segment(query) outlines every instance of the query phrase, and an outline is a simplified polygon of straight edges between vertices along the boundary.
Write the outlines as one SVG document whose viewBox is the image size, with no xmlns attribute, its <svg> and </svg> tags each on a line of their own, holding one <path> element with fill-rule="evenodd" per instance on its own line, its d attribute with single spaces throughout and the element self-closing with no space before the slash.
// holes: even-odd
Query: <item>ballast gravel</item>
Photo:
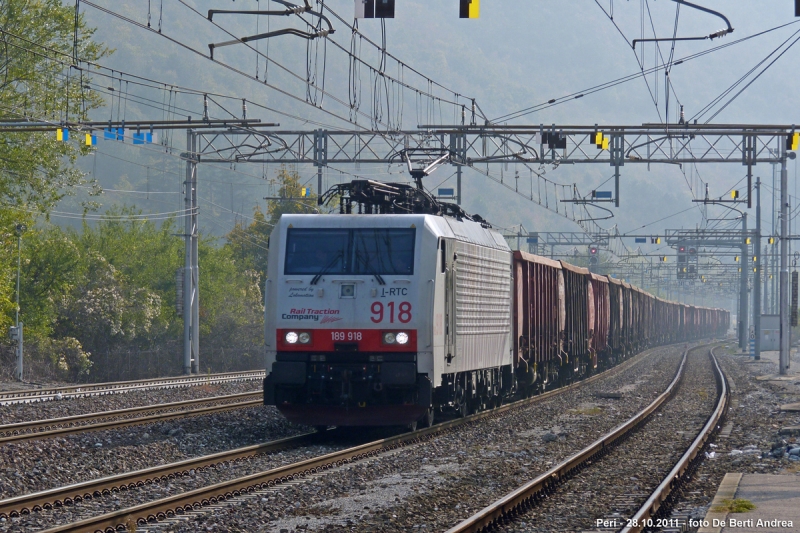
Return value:
<svg viewBox="0 0 800 533">
<path fill-rule="evenodd" d="M 654 349 L 652 354 L 629 368 L 553 398 L 455 429 L 428 441 L 347 466 L 302 482 L 257 492 L 225 503 L 205 512 L 201 510 L 181 519 L 138 527 L 137 531 L 183 532 L 188 531 L 261 531 L 265 532 L 324 531 L 439 531 L 444 530 L 554 465 L 634 414 L 664 390 L 676 372 L 684 345 Z"/>
<path fill-rule="evenodd" d="M 690 351 L 684 375 L 673 397 L 668 400 L 641 426 L 626 439 L 592 464 L 555 488 L 551 496 L 496 530 L 503 533 L 542 533 L 554 531 L 592 531 L 607 526 L 609 531 L 617 531 L 627 524 L 626 519 L 634 515 L 680 458 L 696 436 L 701 431 L 717 402 L 715 375 L 711 361 L 705 349 Z"/>
<path fill-rule="evenodd" d="M 69 436 L 11 443 L 0 446 L 0 500 L 20 495 L 130 471 L 178 461 L 278 439 L 309 431 L 309 428 L 289 423 L 272 407 L 258 406 L 209 415 L 204 415 L 158 423 L 83 433 Z"/>
<path fill-rule="evenodd" d="M 257 392 L 261 390 L 261 379 L 173 388 L 131 391 L 84 397 L 67 397 L 57 400 L 38 401 L 8 405 L 0 405 L 0 425 L 57 418 L 160 404 L 249 392 Z"/>
<path fill-rule="evenodd" d="M 731 389 L 731 405 L 723 427 L 729 430 L 717 435 L 707 450 L 707 454 L 692 478 L 684 487 L 671 516 L 683 521 L 689 518 L 700 521 L 704 519 L 721 481 L 727 472 L 765 474 L 800 475 L 800 433 L 783 428 L 800 427 L 800 412 L 780 410 L 782 405 L 800 402 L 800 375 L 795 373 L 800 366 L 800 358 L 794 348 L 789 372 L 795 374 L 793 379 L 770 379 L 778 375 L 777 356 L 775 352 L 765 352 L 759 362 L 731 347 L 716 350 L 721 365 L 728 376 Z"/>
</svg>

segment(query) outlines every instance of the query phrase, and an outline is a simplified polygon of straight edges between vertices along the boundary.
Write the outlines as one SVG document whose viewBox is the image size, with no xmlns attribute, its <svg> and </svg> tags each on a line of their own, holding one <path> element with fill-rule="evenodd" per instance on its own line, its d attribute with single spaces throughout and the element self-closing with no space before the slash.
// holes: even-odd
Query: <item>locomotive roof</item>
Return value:
<svg viewBox="0 0 800 533">
<path fill-rule="evenodd" d="M 460 220 L 447 216 L 441 216 L 424 214 L 286 214 L 281 216 L 279 224 L 284 227 L 293 226 L 307 228 L 319 227 L 323 228 L 394 227 L 427 227 L 430 231 L 438 236 L 449 238 L 454 238 L 458 240 L 505 251 L 511 251 L 503 236 L 491 229 L 483 227 L 480 223 L 469 220 Z"/>
</svg>

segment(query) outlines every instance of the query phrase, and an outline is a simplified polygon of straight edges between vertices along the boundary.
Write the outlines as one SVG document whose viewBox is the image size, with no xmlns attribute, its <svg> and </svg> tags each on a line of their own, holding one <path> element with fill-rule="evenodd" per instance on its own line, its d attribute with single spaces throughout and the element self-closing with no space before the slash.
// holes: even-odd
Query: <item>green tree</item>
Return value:
<svg viewBox="0 0 800 533">
<path fill-rule="evenodd" d="M 81 61 L 96 61 L 110 51 L 92 40 L 94 30 L 87 27 L 82 16 L 79 20 L 77 50 L 74 49 L 73 37 L 75 30 L 74 8 L 58 0 L 0 0 L 0 121 L 5 122 L 21 120 L 46 121 L 56 124 L 86 119 L 88 112 L 102 103 L 101 96 L 84 87 L 91 81 L 82 71 L 72 67 L 74 52 Z M 16 266 L 16 237 L 13 230 L 16 223 L 25 222 L 29 228 L 34 227 L 31 213 L 48 211 L 57 201 L 84 181 L 83 175 L 73 165 L 77 157 L 89 150 L 76 134 L 70 142 L 57 142 L 54 131 L 47 132 L 0 133 L 0 314 L 0 324 L 4 331 L 11 322 L 14 309 L 13 297 Z M 28 245 L 26 236 L 22 247 Z"/>
<path fill-rule="evenodd" d="M 11 121 L 23 119 L 48 121 L 56 124 L 87 119 L 88 112 L 102 104 L 102 98 L 97 93 L 85 88 L 91 80 L 81 71 L 73 67 L 75 51 L 81 61 L 95 61 L 107 54 L 109 50 L 91 40 L 94 30 L 86 27 L 82 16 L 79 20 L 77 51 L 72 47 L 75 29 L 74 8 L 58 0 L 0 0 L 1 53 L 0 72 L 0 121 Z M 83 174 L 72 166 L 77 156 L 89 150 L 77 135 L 69 143 L 56 140 L 55 132 L 0 133 L 0 160 L 3 164 L 0 173 L 0 200 L 5 205 L 23 206 L 44 211 L 83 180 Z"/>
<path fill-rule="evenodd" d="M 231 250 L 232 258 L 241 268 L 256 270 L 263 280 L 266 277 L 269 239 L 273 226 L 266 221 L 266 216 L 259 206 L 255 206 L 252 219 L 249 225 L 241 221 L 237 221 L 233 229 L 226 237 L 226 246 Z"/>
<path fill-rule="evenodd" d="M 276 176 L 281 185 L 277 196 L 278 200 L 269 200 L 265 214 L 259 206 L 255 207 L 250 224 L 243 222 L 237 222 L 233 230 L 226 236 L 227 246 L 231 249 L 234 260 L 244 268 L 254 270 L 259 273 L 262 280 L 266 278 L 269 236 L 283 214 L 306 214 L 319 212 L 317 205 L 317 195 L 312 193 L 306 196 L 301 195 L 304 187 L 300 182 L 301 177 L 297 172 L 289 170 L 282 166 L 278 171 Z"/>
<path fill-rule="evenodd" d="M 319 212 L 317 205 L 317 194 L 311 193 L 310 196 L 302 197 L 302 190 L 305 186 L 300 183 L 301 177 L 296 171 L 289 170 L 282 166 L 277 173 L 278 180 L 281 184 L 278 196 L 281 200 L 270 201 L 267 208 L 267 214 L 269 217 L 268 223 L 272 226 L 276 225 L 283 214 L 306 214 Z"/>
</svg>

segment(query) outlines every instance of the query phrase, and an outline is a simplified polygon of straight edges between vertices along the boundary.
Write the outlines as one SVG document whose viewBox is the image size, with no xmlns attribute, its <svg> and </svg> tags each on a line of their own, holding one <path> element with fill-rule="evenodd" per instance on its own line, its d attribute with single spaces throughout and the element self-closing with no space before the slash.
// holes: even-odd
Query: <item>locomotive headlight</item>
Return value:
<svg viewBox="0 0 800 533">
<path fill-rule="evenodd" d="M 409 339 L 409 335 L 404 332 L 400 332 L 395 335 L 395 339 L 397 343 L 402 345 L 407 343 Z"/>
<path fill-rule="evenodd" d="M 385 344 L 394 344 L 396 340 L 395 334 L 391 332 L 385 332 L 383 336 L 383 340 Z"/>
<path fill-rule="evenodd" d="M 290 344 L 294 344 L 298 342 L 298 338 L 299 338 L 298 334 L 295 332 L 290 331 L 286 333 L 285 337 L 285 341 Z"/>
<path fill-rule="evenodd" d="M 301 332 L 298 337 L 299 342 L 302 344 L 307 344 L 311 341 L 311 337 L 310 333 L 306 332 Z"/>
</svg>

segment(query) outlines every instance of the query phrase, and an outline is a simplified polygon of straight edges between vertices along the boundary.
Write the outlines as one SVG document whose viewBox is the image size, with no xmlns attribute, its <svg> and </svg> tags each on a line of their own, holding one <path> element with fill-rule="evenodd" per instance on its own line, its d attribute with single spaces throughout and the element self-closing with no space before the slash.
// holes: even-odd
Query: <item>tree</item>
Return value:
<svg viewBox="0 0 800 533">
<path fill-rule="evenodd" d="M 91 40 L 94 30 L 87 28 L 81 16 L 79 21 L 77 50 L 73 48 L 73 37 L 75 30 L 74 9 L 58 0 L 0 0 L 1 54 L 0 74 L 0 120 L 5 122 L 23 119 L 38 121 L 45 120 L 55 124 L 86 119 L 88 112 L 102 104 L 102 97 L 86 88 L 91 80 L 77 67 L 76 60 L 95 61 L 107 54 L 109 50 Z M 54 131 L 30 133 L 0 133 L 0 159 L 2 166 L 0 173 L 0 200 L 5 205 L 25 206 L 37 210 L 46 210 L 83 180 L 82 173 L 72 166 L 77 156 L 89 150 L 77 137 L 71 142 L 57 141 Z"/>
<path fill-rule="evenodd" d="M 226 246 L 230 249 L 234 261 L 243 269 L 251 269 L 259 273 L 261 279 L 265 279 L 267 270 L 268 248 L 269 238 L 273 225 L 267 222 L 265 215 L 259 206 L 255 206 L 251 223 L 247 225 L 241 221 L 237 221 L 233 229 L 226 237 L 227 242 Z"/>
<path fill-rule="evenodd" d="M 297 172 L 289 170 L 282 166 L 277 173 L 277 177 L 281 184 L 278 195 L 279 200 L 270 200 L 265 214 L 259 206 L 255 207 L 250 224 L 242 222 L 237 222 L 233 230 L 226 236 L 227 246 L 231 249 L 234 260 L 244 269 L 252 269 L 259 273 L 262 280 L 266 278 L 267 267 L 268 245 L 271 232 L 283 214 L 303 214 L 319 212 L 316 205 L 317 195 L 312 193 L 307 196 L 302 195 L 303 186 L 300 182 L 301 177 Z"/>
<path fill-rule="evenodd" d="M 82 71 L 73 67 L 75 56 L 85 61 L 96 61 L 110 51 L 92 40 L 93 30 L 86 27 L 83 17 L 79 18 L 77 50 L 73 48 L 75 25 L 74 8 L 64 4 L 61 0 L 0 0 L 0 123 L 20 120 L 47 121 L 55 125 L 67 120 L 84 120 L 88 112 L 102 103 L 101 96 L 85 88 L 91 81 Z M 13 301 L 16 267 L 16 237 L 13 226 L 21 222 L 32 228 L 34 223 L 31 213 L 48 211 L 56 202 L 84 180 L 83 175 L 73 165 L 77 157 L 90 149 L 76 137 L 70 142 L 57 142 L 54 131 L 26 133 L 0 133 L 0 314 L 0 325 L 5 330 L 10 323 L 15 305 Z"/>
<path fill-rule="evenodd" d="M 268 224 L 272 226 L 276 225 L 283 214 L 306 214 L 319 212 L 317 205 L 317 194 L 312 193 L 308 196 L 302 196 L 302 190 L 304 187 L 300 182 L 301 176 L 295 171 L 291 171 L 282 166 L 277 173 L 277 177 L 281 185 L 278 196 L 282 200 L 274 200 L 269 203 L 267 209 L 267 213 L 269 216 Z"/>
</svg>

